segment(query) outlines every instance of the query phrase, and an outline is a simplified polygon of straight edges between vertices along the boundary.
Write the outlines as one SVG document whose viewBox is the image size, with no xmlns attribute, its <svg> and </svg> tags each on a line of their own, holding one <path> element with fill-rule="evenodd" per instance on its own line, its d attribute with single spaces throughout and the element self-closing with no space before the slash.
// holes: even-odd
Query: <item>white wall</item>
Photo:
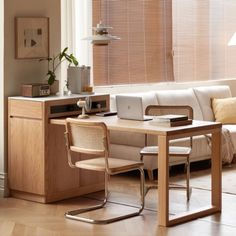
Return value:
<svg viewBox="0 0 236 236">
<path fill-rule="evenodd" d="M 46 62 L 38 62 L 38 60 L 19 60 L 15 59 L 15 46 L 14 21 L 15 17 L 50 17 L 50 55 L 60 52 L 61 46 L 61 41 L 60 34 L 61 30 L 60 15 L 60 0 L 5 0 L 4 3 L 4 68 L 2 68 L 2 51 L 3 19 L 0 19 L 0 195 L 1 193 L 1 179 L 6 181 L 7 165 L 7 96 L 20 95 L 21 84 L 33 82 L 42 82 L 47 71 L 47 66 Z M 0 0 L 0 18 L 3 18 L 3 1 Z M 2 72 L 4 69 L 4 76 L 2 76 Z"/>
</svg>

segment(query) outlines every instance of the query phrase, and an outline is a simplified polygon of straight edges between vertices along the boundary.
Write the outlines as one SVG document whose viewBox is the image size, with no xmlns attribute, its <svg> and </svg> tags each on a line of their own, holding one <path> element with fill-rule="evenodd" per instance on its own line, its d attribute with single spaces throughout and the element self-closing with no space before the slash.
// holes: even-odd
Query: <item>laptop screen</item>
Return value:
<svg viewBox="0 0 236 236">
<path fill-rule="evenodd" d="M 141 120 L 145 120 L 145 118 L 143 110 L 142 97 L 138 96 L 119 95 L 116 96 L 117 115 L 118 117 L 122 119 Z M 150 121 L 150 118 L 149 119 Z"/>
</svg>

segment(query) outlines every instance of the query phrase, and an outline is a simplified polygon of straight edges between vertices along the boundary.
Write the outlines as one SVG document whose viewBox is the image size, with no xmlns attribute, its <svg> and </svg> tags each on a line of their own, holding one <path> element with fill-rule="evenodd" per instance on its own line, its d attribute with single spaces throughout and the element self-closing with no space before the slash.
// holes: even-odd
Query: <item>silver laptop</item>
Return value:
<svg viewBox="0 0 236 236">
<path fill-rule="evenodd" d="M 142 97 L 135 96 L 117 95 L 116 97 L 117 115 L 118 117 L 122 119 L 139 120 L 144 121 L 148 120 L 152 120 L 152 117 L 150 116 L 145 116 L 143 113 Z"/>
</svg>

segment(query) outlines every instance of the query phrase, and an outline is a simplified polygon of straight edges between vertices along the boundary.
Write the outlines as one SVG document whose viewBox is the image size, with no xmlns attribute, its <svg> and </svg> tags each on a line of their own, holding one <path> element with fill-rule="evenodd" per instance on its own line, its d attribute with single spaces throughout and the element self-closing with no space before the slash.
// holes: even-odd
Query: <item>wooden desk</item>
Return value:
<svg viewBox="0 0 236 236">
<path fill-rule="evenodd" d="M 100 121 L 105 122 L 109 130 L 129 131 L 137 133 L 142 133 L 158 135 L 159 152 L 158 165 L 158 193 L 159 197 L 158 204 L 158 222 L 160 226 L 170 226 L 185 222 L 194 219 L 212 214 L 221 211 L 221 165 L 222 167 L 221 158 L 221 123 L 201 121 L 193 121 L 193 125 L 174 127 L 160 127 L 154 125 L 149 121 L 139 121 L 123 120 L 119 119 L 115 116 L 111 117 L 99 117 L 93 116 L 88 120 L 93 121 Z M 181 215 L 169 216 L 169 169 L 168 160 L 169 140 L 192 136 L 201 135 L 203 134 L 212 134 L 212 150 L 211 183 L 212 187 L 211 194 L 211 205 L 192 211 L 187 212 Z M 51 119 L 51 124 L 64 124 L 66 120 L 62 119 Z"/>
</svg>

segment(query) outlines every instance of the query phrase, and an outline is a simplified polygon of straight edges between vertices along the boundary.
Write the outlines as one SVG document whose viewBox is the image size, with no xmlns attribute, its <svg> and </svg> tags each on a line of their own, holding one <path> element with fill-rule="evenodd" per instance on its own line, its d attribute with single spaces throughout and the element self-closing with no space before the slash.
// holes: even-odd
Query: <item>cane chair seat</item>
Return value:
<svg viewBox="0 0 236 236">
<path fill-rule="evenodd" d="M 173 156 L 171 157 L 178 156 L 186 156 L 190 155 L 191 151 L 191 148 L 187 147 L 174 146 L 170 146 L 169 149 L 169 156 Z M 159 147 L 157 146 L 146 146 L 140 151 L 140 155 L 158 155 L 159 153 Z"/>
<path fill-rule="evenodd" d="M 141 162 L 132 161 L 120 159 L 113 158 L 109 158 L 108 160 L 109 164 L 109 169 L 110 173 L 115 173 L 127 171 L 131 171 L 130 170 L 139 168 L 143 166 L 143 163 Z M 100 157 L 102 158 L 96 158 L 80 161 L 76 162 L 75 165 L 77 167 L 83 169 L 94 170 L 98 171 L 102 171 L 104 172 L 106 170 L 105 165 L 105 157 Z"/>
</svg>

